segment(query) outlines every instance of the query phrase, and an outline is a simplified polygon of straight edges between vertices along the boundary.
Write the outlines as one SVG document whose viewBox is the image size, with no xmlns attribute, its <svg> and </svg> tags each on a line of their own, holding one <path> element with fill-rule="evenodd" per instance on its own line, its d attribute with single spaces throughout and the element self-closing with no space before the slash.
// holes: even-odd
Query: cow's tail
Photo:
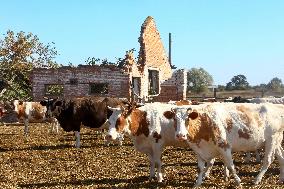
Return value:
<svg viewBox="0 0 284 189">
<path fill-rule="evenodd" d="M 284 133 L 284 115 L 281 115 L 281 123 L 282 121 L 281 126 Z"/>
</svg>

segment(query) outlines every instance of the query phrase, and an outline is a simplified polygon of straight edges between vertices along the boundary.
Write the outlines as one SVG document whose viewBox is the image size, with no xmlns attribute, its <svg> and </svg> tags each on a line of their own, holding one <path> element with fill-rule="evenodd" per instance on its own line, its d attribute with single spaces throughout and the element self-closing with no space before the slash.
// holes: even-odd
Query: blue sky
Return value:
<svg viewBox="0 0 284 189">
<path fill-rule="evenodd" d="M 272 78 L 279 77 L 284 84 L 284 0 L 167 0 L 47 0 L 1 0 L 0 23 L 0 35 L 2 40 L 7 30 L 31 32 L 39 37 L 40 41 L 45 44 L 54 42 L 59 54 L 56 59 L 57 62 L 66 65 L 70 62 L 75 65 L 84 64 L 87 57 L 106 58 L 110 61 L 116 61 L 115 57 L 124 57 L 125 51 L 135 47 L 137 56 L 139 49 L 138 38 L 140 34 L 141 25 L 148 15 L 154 18 L 166 50 L 168 51 L 168 33 L 172 32 L 172 63 L 179 68 L 189 69 L 193 67 L 197 68 L 202 67 L 213 76 L 214 84 L 220 84 L 224 85 L 230 81 L 234 75 L 242 74 L 246 76 L 249 83 L 253 85 L 269 82 Z"/>
</svg>

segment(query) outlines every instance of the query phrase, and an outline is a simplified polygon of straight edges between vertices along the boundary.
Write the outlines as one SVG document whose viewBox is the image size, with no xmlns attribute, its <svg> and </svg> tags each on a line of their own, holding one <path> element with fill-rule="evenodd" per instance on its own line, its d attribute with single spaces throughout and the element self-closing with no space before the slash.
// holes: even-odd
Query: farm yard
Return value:
<svg viewBox="0 0 284 189">
<path fill-rule="evenodd" d="M 31 188 L 60 189 L 90 188 L 117 189 L 156 188 L 160 189 L 181 188 L 245 188 L 284 188 L 284 152 L 283 148 L 284 114 L 283 54 L 280 50 L 284 43 L 282 18 L 284 13 L 282 3 L 260 3 L 232 1 L 208 3 L 191 1 L 165 3 L 161 0 L 151 1 L 105 1 L 71 2 L 62 0 L 55 3 L 40 1 L 27 2 L 2 1 L 1 19 L 0 59 L 0 189 L 27 189 Z M 125 136 L 121 145 L 113 143 L 106 145 L 105 140 L 110 141 L 122 139 L 125 132 L 133 138 Z M 205 162 L 211 165 L 217 154 L 223 159 L 217 158 L 209 174 Z M 261 150 L 248 159 L 245 153 L 250 150 Z M 231 178 L 224 179 L 227 174 L 223 161 L 231 172 Z M 187 141 L 192 149 L 183 147 L 171 147 L 175 145 L 183 146 Z M 108 134 L 96 130 L 109 128 Z M 51 124 L 56 131 L 60 125 L 59 132 L 50 131 Z M 9 7 L 14 7 L 11 15 Z M 259 162 L 259 153 L 263 164 Z"/>
<path fill-rule="evenodd" d="M 168 147 L 164 152 L 162 157 L 164 164 L 164 169 L 166 174 L 164 182 L 160 184 L 155 181 L 149 181 L 149 162 L 146 156 L 134 150 L 132 143 L 129 138 L 126 137 L 121 147 L 113 143 L 109 146 L 105 146 L 102 135 L 93 130 L 86 128 L 82 128 L 82 145 L 79 150 L 74 147 L 75 142 L 73 133 L 67 133 L 60 129 L 59 134 L 49 133 L 49 128 L 46 124 L 38 123 L 32 123 L 30 129 L 30 137 L 25 141 L 23 134 L 23 126 L 0 126 L 0 159 L 1 163 L 0 182 L 0 188 L 109 188 L 192 188 L 195 182 L 197 171 L 197 161 L 193 152 L 189 149 Z M 235 153 L 234 160 L 237 171 L 242 181 L 243 188 L 251 188 L 253 179 L 257 174 L 260 168 L 260 164 L 255 163 L 254 155 L 250 163 L 244 163 L 244 154 L 240 153 Z M 221 162 L 217 160 L 211 172 L 211 177 L 205 180 L 201 188 L 235 188 L 233 179 L 226 182 L 223 178 L 223 167 Z M 264 176 L 260 185 L 255 186 L 254 188 L 282 188 L 283 186 L 277 184 L 279 176 L 279 166 L 276 159 Z"/>
</svg>

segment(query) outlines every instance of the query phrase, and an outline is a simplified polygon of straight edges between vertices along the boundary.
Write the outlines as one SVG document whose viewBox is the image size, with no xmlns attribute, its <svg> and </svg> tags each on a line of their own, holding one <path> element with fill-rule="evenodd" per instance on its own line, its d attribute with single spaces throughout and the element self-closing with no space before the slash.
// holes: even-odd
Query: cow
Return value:
<svg viewBox="0 0 284 189">
<path fill-rule="evenodd" d="M 236 97 L 233 97 L 235 98 L 229 97 L 228 98 L 224 100 L 224 102 L 228 102 L 241 103 L 250 103 L 251 101 L 252 100 L 248 98 L 244 98 L 240 96 Z"/>
<path fill-rule="evenodd" d="M 52 130 L 56 130 L 58 133 L 58 123 L 56 119 L 54 118 L 48 118 L 45 116 L 46 112 L 46 107 L 41 105 L 41 102 L 26 102 L 18 100 L 14 100 L 13 102 L 14 110 L 17 116 L 19 122 L 24 122 L 24 136 L 27 137 L 29 133 L 29 123 L 32 122 L 47 122 L 51 124 L 51 128 Z"/>
<path fill-rule="evenodd" d="M 170 100 L 170 101 L 166 103 L 176 105 L 178 106 L 189 105 L 197 105 L 201 104 L 201 103 L 195 100 L 184 100 L 174 101 Z"/>
<path fill-rule="evenodd" d="M 277 97 L 269 96 L 271 97 L 259 98 L 252 98 L 250 101 L 250 103 L 254 103 L 258 104 L 263 103 L 281 104 L 284 104 L 284 97 Z M 256 161 L 259 162 L 260 162 L 260 156 L 258 151 L 256 151 Z M 250 158 L 250 153 L 247 153 L 247 155 L 245 161 L 246 162 L 248 162 Z"/>
<path fill-rule="evenodd" d="M 284 104 L 284 97 L 278 97 L 280 98 L 272 97 L 267 97 L 265 98 L 255 98 L 251 99 L 251 103 L 258 103 L 256 104 L 263 103 L 267 103 L 265 102 L 276 104 Z"/>
<path fill-rule="evenodd" d="M 198 157 L 198 168 L 199 174 L 195 186 L 201 185 L 204 172 L 206 170 L 204 167 L 205 162 L 209 161 L 219 156 L 223 160 L 224 164 L 232 174 L 237 185 L 241 185 L 241 180 L 236 173 L 232 158 L 232 152 L 244 152 L 256 150 L 264 147 L 265 153 L 262 163 L 262 167 L 259 173 L 255 179 L 254 184 L 260 183 L 263 176 L 276 155 L 280 166 L 280 182 L 284 182 L 284 152 L 281 146 L 284 128 L 284 106 L 275 104 L 250 104 L 244 103 L 240 104 L 230 103 L 215 103 L 192 108 L 190 107 L 176 107 L 167 113 L 170 119 L 175 120 L 176 127 L 175 136 L 178 141 L 187 141 L 188 145 L 194 150 Z"/>
<path fill-rule="evenodd" d="M 75 147 L 78 148 L 80 147 L 80 133 L 81 125 L 95 129 L 100 130 L 108 128 L 107 121 L 111 113 L 108 110 L 107 106 L 114 107 L 119 105 L 123 106 L 125 101 L 117 98 L 103 97 L 84 97 L 80 98 L 60 99 L 57 98 L 53 99 L 48 99 L 42 102 L 42 105 L 45 105 L 47 109 L 46 113 L 47 117 L 54 117 L 57 119 L 64 131 L 68 132 L 73 131 L 75 135 L 76 141 Z M 122 139 L 122 136 L 119 137 Z"/>
<path fill-rule="evenodd" d="M 2 112 L 1 120 L 2 124 L 6 125 L 8 123 L 13 123 L 18 122 L 17 116 L 15 111 L 13 110 L 15 109 L 12 101 L 1 101 L 0 104 L 0 108 Z"/>
<path fill-rule="evenodd" d="M 217 102 L 216 98 L 205 98 L 201 101 L 204 102 Z"/>
<path fill-rule="evenodd" d="M 161 154 L 166 146 L 184 147 L 188 144 L 184 141 L 177 141 L 175 138 L 175 128 L 174 121 L 168 118 L 167 112 L 170 111 L 173 106 L 172 104 L 168 104 L 155 102 L 156 103 L 147 103 L 143 106 L 139 107 L 132 105 L 126 110 L 118 107 L 114 108 L 108 107 L 113 112 L 108 121 L 110 125 L 107 137 L 106 135 L 107 140 L 116 140 L 117 137 L 122 134 L 126 134 L 129 135 L 133 142 L 136 150 L 147 155 L 149 159 L 150 163 L 150 179 L 152 179 L 156 176 L 155 169 L 155 165 L 157 165 L 157 179 L 159 183 L 163 181 Z M 209 175 L 210 168 L 214 162 L 214 159 L 208 162 L 207 170 L 204 175 L 205 177 Z"/>
<path fill-rule="evenodd" d="M 240 96 L 236 97 L 229 97 L 223 101 L 226 102 L 241 103 L 252 103 L 253 101 L 253 99 L 250 99 L 244 98 Z M 245 162 L 248 163 L 249 163 L 249 162 L 251 158 L 251 154 L 250 152 L 246 152 Z M 258 150 L 255 151 L 256 158 L 256 162 L 260 162 L 261 161 L 260 154 Z"/>
</svg>

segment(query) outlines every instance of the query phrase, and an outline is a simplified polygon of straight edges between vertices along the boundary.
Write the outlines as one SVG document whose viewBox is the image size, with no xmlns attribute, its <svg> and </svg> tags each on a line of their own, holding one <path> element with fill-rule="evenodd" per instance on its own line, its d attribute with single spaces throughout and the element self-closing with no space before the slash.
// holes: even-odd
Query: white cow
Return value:
<svg viewBox="0 0 284 189">
<path fill-rule="evenodd" d="M 170 110 L 173 105 L 168 104 L 156 103 L 150 103 L 138 108 L 132 107 L 127 111 L 120 108 L 108 108 L 113 111 L 113 112 L 109 119 L 110 126 L 109 131 L 107 137 L 108 140 L 114 140 L 121 134 L 126 134 L 130 136 L 134 144 L 135 149 L 138 151 L 148 155 L 150 162 L 150 179 L 155 178 L 155 163 L 157 166 L 157 172 L 158 182 L 163 182 L 163 177 L 161 167 L 162 167 L 161 156 L 163 150 L 165 146 L 176 146 L 185 147 L 187 142 L 175 140 L 174 120 L 168 119 L 164 116 L 165 111 Z"/>
<path fill-rule="evenodd" d="M 264 147 L 265 153 L 262 163 L 263 163 L 262 167 L 254 182 L 256 185 L 260 182 L 264 174 L 273 160 L 275 154 L 280 165 L 280 182 L 284 182 L 284 152 L 281 146 L 284 128 L 284 105 L 268 104 L 249 104 L 245 103 L 241 104 L 227 103 L 214 103 L 203 106 L 197 106 L 193 108 L 183 107 L 177 107 L 167 114 L 172 114 L 173 119 L 176 120 L 176 138 L 179 140 L 185 140 L 198 156 L 198 160 L 199 174 L 195 186 L 201 185 L 204 172 L 206 171 L 204 164 L 214 158 L 219 156 L 223 160 L 224 164 L 232 174 L 235 180 L 236 184 L 240 185 L 241 181 L 235 170 L 232 157 L 232 152 L 241 152 L 253 151 Z"/>
<path fill-rule="evenodd" d="M 259 104 L 261 103 L 265 103 L 269 102 L 267 103 L 280 104 L 284 104 L 284 97 L 277 98 L 275 97 L 267 97 L 265 98 L 255 98 L 251 99 L 251 103 L 255 103 Z"/>
</svg>

